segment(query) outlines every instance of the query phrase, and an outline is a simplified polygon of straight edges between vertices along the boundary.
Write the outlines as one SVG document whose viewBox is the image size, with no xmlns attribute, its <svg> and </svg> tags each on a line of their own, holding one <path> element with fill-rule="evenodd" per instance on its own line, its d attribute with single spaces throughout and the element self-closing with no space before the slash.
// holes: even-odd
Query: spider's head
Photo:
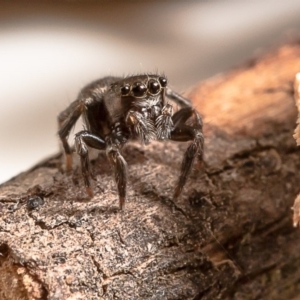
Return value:
<svg viewBox="0 0 300 300">
<path fill-rule="evenodd" d="M 124 97 L 130 96 L 136 98 L 145 98 L 148 96 L 155 96 L 160 94 L 167 85 L 167 80 L 165 77 L 156 75 L 144 75 L 140 76 L 135 76 L 127 78 L 123 81 L 120 89 L 121 93 L 121 96 Z"/>
</svg>

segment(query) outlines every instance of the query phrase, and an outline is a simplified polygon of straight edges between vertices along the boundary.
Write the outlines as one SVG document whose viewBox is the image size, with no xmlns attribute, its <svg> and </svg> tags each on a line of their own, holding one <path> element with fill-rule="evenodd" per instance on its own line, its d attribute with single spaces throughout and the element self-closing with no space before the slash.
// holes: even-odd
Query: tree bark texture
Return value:
<svg viewBox="0 0 300 300">
<path fill-rule="evenodd" d="M 189 178 L 181 197 L 174 202 L 172 197 L 186 143 L 156 142 L 144 147 L 133 142 L 124 148 L 124 154 L 129 166 L 129 189 L 125 211 L 118 211 L 118 197 L 111 169 L 104 153 L 100 153 L 97 159 L 92 162 L 92 169 L 97 178 L 94 185 L 95 198 L 87 199 L 78 166 L 69 177 L 63 172 L 61 155 L 52 158 L 0 186 L 0 299 L 73 299 L 236 299 L 292 299 L 300 293 L 300 232 L 293 227 L 291 206 L 299 190 L 300 172 L 300 153 L 293 136 L 297 112 L 293 96 L 293 83 L 295 75 L 300 69 L 300 44 L 296 43 L 284 46 L 226 74 L 222 74 L 202 83 L 189 94 L 194 104 L 204 118 L 205 148 L 205 160 L 202 166 L 196 165 Z"/>
</svg>

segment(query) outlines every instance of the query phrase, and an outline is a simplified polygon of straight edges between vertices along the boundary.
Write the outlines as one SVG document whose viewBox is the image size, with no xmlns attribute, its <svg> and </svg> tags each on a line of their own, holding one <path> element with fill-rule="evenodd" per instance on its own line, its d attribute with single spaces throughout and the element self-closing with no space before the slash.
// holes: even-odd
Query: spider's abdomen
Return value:
<svg viewBox="0 0 300 300">
<path fill-rule="evenodd" d="M 114 77 L 105 77 L 105 78 L 95 81 L 90 84 L 83 89 L 82 90 L 79 97 L 84 99 L 85 105 L 85 109 L 83 115 L 83 120 L 87 129 L 93 133 L 98 135 L 103 138 L 110 132 L 111 116 L 109 113 L 105 100 L 105 96 L 109 93 L 111 84 L 112 84 L 121 78 Z M 115 102 L 121 101 L 115 98 Z"/>
</svg>

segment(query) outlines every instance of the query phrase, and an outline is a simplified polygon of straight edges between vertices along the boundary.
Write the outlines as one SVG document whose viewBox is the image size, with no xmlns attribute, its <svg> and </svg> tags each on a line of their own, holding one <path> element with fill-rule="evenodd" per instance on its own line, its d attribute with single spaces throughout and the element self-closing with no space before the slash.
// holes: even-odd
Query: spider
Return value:
<svg viewBox="0 0 300 300">
<path fill-rule="evenodd" d="M 183 157 L 179 179 L 174 192 L 175 199 L 180 195 L 185 184 L 193 162 L 196 157 L 202 162 L 204 140 L 202 130 L 202 120 L 199 114 L 192 106 L 190 101 L 169 88 L 165 77 L 153 74 L 146 74 L 122 78 L 114 77 L 106 77 L 91 83 L 81 90 L 76 100 L 58 115 L 59 129 L 58 134 L 62 143 L 65 154 L 67 171 L 71 171 L 72 165 L 71 149 L 67 139 L 78 118 L 82 115 L 86 130 L 79 131 L 75 136 L 75 150 L 80 157 L 82 174 L 87 194 L 93 197 L 90 181 L 92 175 L 89 164 L 88 147 L 106 151 L 108 159 L 114 170 L 114 175 L 118 190 L 120 210 L 125 206 L 127 179 L 127 164 L 121 152 L 122 148 L 128 141 L 138 139 L 143 144 L 147 145 L 153 140 L 169 140 L 181 142 L 191 141 Z M 177 112 L 173 114 L 173 106 L 165 99 L 167 97 L 181 107 Z"/>
</svg>

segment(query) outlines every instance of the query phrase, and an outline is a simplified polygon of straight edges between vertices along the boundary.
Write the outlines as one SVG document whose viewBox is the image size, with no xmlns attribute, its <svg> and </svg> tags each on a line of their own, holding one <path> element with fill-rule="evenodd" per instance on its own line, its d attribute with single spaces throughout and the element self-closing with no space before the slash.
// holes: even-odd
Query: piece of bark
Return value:
<svg viewBox="0 0 300 300">
<path fill-rule="evenodd" d="M 294 88 L 295 103 L 298 111 L 298 115 L 296 123 L 297 125 L 294 132 L 294 137 L 298 146 L 300 145 L 300 73 L 297 73 L 295 77 Z M 293 221 L 294 227 L 298 227 L 300 220 L 300 193 L 296 198 L 293 207 Z"/>
<path fill-rule="evenodd" d="M 296 123 L 297 123 L 297 125 L 294 133 L 294 137 L 296 141 L 298 146 L 300 145 L 300 73 L 297 73 L 295 76 L 294 89 L 295 103 L 298 111 L 298 115 Z"/>
<path fill-rule="evenodd" d="M 300 153 L 293 138 L 293 131 L 297 113 L 293 97 L 293 78 L 300 69 L 300 44 L 295 43 L 281 48 L 234 71 L 217 76 L 199 85 L 190 95 L 196 107 L 203 115 L 205 128 L 205 167 L 194 169 L 180 198 L 175 203 L 171 197 L 179 172 L 180 163 L 187 144 L 155 142 L 145 148 L 132 142 L 123 151 L 129 166 L 129 191 L 125 211 L 119 212 L 118 207 L 118 197 L 110 168 L 103 152 L 91 165 L 97 179 L 94 186 L 95 196 L 91 201 L 87 199 L 78 167 L 70 177 L 61 171 L 61 156 L 54 157 L 0 186 L 1 217 L 0 222 L 0 299 L 237 299 L 291 299 L 300 293 L 300 233 L 293 228 L 291 207 L 299 189 L 300 171 Z"/>
</svg>

